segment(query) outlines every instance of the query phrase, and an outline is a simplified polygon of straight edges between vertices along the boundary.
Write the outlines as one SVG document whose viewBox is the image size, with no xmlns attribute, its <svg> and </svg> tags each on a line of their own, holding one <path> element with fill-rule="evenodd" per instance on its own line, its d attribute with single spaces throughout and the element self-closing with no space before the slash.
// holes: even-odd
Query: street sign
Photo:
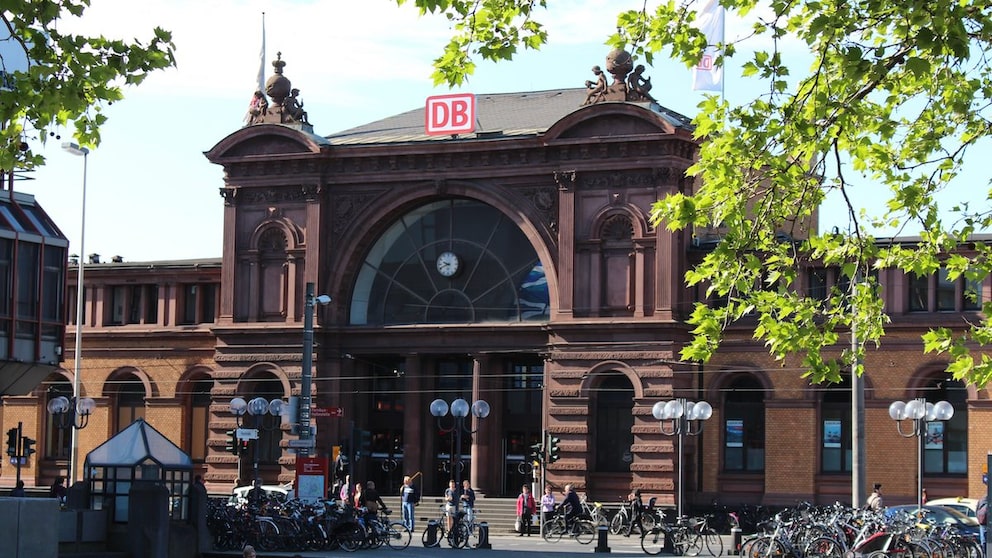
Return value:
<svg viewBox="0 0 992 558">
<path fill-rule="evenodd" d="M 259 437 L 259 433 L 258 429 L 238 428 L 236 432 L 236 437 L 241 440 L 257 440 Z"/>
<path fill-rule="evenodd" d="M 311 407 L 311 416 L 315 418 L 343 417 L 344 411 L 342 407 Z"/>
<path fill-rule="evenodd" d="M 288 441 L 288 447 L 293 448 L 315 448 L 315 440 L 311 438 L 312 439 L 294 439 Z"/>
<path fill-rule="evenodd" d="M 470 133 L 474 131 L 476 122 L 476 102 L 474 94 L 468 93 L 454 94 L 431 96 L 427 98 L 425 112 L 425 134 L 430 135 L 453 135 L 461 133 Z"/>
</svg>

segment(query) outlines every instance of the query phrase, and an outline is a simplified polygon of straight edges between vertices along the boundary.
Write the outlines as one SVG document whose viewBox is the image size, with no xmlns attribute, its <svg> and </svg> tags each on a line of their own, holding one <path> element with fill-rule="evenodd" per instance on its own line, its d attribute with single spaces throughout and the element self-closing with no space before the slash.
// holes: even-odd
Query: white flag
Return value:
<svg viewBox="0 0 992 558">
<path fill-rule="evenodd" d="M 723 42 L 725 9 L 716 0 L 703 0 L 698 8 L 695 21 L 700 31 L 705 35 L 708 45 L 693 71 L 693 90 L 723 91 L 723 68 L 716 63 L 718 52 L 716 45 Z"/>
<path fill-rule="evenodd" d="M 265 92 L 265 84 L 266 80 L 265 73 L 265 54 L 266 50 L 265 43 L 265 15 L 263 11 L 262 16 L 262 39 L 261 43 L 259 68 L 257 78 L 256 91 L 260 91 Z"/>
</svg>

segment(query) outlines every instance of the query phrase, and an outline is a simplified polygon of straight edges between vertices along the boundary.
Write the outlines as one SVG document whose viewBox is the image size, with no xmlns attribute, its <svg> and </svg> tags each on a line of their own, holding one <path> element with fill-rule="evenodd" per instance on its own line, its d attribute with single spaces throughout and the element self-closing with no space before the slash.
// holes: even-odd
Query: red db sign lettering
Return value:
<svg viewBox="0 0 992 558">
<path fill-rule="evenodd" d="M 449 135 L 474 132 L 476 118 L 476 109 L 475 96 L 471 94 L 452 94 L 427 97 L 426 101 L 425 120 L 425 134 L 430 135 Z"/>
</svg>

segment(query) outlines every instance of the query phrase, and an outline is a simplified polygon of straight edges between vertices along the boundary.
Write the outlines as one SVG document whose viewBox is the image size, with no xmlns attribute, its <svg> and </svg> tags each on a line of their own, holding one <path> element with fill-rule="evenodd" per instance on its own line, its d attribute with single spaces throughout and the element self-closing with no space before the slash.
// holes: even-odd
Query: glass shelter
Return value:
<svg viewBox="0 0 992 558">
<path fill-rule="evenodd" d="M 164 486 L 170 494 L 170 512 L 173 519 L 183 519 L 188 505 L 188 492 L 191 484 L 192 462 L 191 457 L 140 417 L 126 428 L 88 454 L 85 461 L 85 477 L 90 493 L 90 509 L 109 509 L 110 520 L 119 523 L 128 522 L 129 492 L 134 483 L 152 483 Z"/>
</svg>

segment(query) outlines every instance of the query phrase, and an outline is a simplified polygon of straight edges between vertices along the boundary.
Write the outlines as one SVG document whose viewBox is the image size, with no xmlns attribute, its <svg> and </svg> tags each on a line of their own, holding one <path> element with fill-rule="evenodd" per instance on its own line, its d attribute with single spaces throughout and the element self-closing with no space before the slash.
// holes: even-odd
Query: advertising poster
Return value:
<svg viewBox="0 0 992 558">
<path fill-rule="evenodd" d="M 726 422 L 726 447 L 743 447 L 743 420 L 739 419 L 728 419 Z"/>
<path fill-rule="evenodd" d="M 823 448 L 841 448 L 841 421 L 837 420 L 825 420 L 823 424 Z"/>
</svg>

